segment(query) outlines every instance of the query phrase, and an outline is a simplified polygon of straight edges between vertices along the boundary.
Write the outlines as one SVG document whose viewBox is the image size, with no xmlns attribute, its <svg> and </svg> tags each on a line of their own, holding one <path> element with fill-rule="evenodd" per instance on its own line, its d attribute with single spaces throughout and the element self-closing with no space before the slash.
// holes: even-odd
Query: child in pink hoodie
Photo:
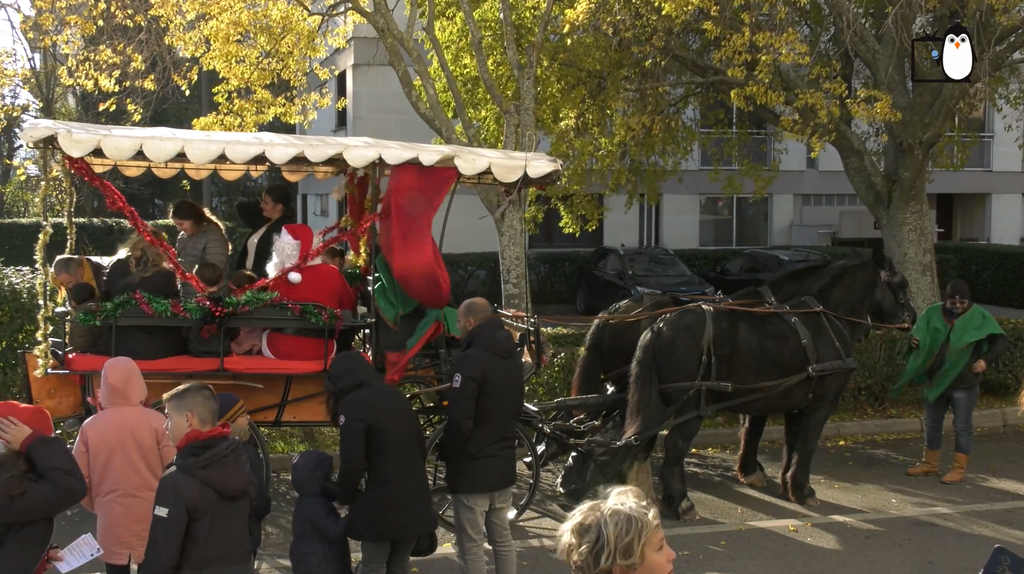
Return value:
<svg viewBox="0 0 1024 574">
<path fill-rule="evenodd" d="M 108 360 L 103 367 L 100 390 L 101 411 L 87 420 L 81 427 L 73 451 L 88 485 L 88 494 L 82 502 L 83 506 L 97 515 L 97 540 L 102 550 L 107 574 L 129 574 L 131 561 L 139 564 L 144 558 L 157 486 L 166 466 L 172 462 L 176 452 L 164 428 L 166 420 L 162 414 L 145 406 L 149 392 L 136 362 L 126 357 L 116 357 Z"/>
</svg>

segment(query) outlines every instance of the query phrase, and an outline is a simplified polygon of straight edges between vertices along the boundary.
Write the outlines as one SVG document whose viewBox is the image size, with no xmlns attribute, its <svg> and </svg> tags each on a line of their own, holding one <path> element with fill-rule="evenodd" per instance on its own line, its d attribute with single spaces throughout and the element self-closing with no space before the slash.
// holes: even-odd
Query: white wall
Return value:
<svg viewBox="0 0 1024 574">
<path fill-rule="evenodd" d="M 661 200 L 662 226 L 662 245 L 671 249 L 691 248 L 699 246 L 699 195 L 664 195 Z"/>
<path fill-rule="evenodd" d="M 1021 199 L 1019 194 L 990 194 L 989 199 L 989 216 L 990 242 L 995 244 L 1020 245 L 1021 213 L 1020 205 Z"/>
<path fill-rule="evenodd" d="M 772 202 L 770 212 L 771 216 L 770 225 L 770 243 L 773 245 L 791 245 L 791 230 L 794 218 L 794 214 L 797 196 L 790 194 L 773 194 L 768 200 Z"/>
<path fill-rule="evenodd" d="M 350 70 L 349 85 L 352 96 L 348 104 L 351 110 L 348 135 L 382 139 L 413 143 L 431 143 L 436 136 L 416 114 L 402 90 L 397 76 L 389 66 L 375 65 L 355 65 Z"/>
<path fill-rule="evenodd" d="M 493 220 L 475 193 L 458 192 L 455 196 L 449 216 L 442 247 L 442 253 L 455 253 L 497 251 L 497 234 Z M 447 197 L 433 220 L 432 230 L 435 241 L 440 241 L 441 233 L 448 201 Z"/>
<path fill-rule="evenodd" d="M 636 247 L 639 243 L 639 206 L 635 205 L 627 212 L 625 207 L 627 196 L 623 194 L 606 196 L 603 199 L 606 209 L 603 222 L 604 245 L 617 246 Z M 664 230 L 665 219 L 663 219 L 662 228 Z"/>
<path fill-rule="evenodd" d="M 1001 112 L 995 111 L 993 131 L 993 146 L 992 171 L 1018 172 L 1022 171 L 1021 130 L 1021 120 L 1019 111 L 1008 106 Z"/>
</svg>

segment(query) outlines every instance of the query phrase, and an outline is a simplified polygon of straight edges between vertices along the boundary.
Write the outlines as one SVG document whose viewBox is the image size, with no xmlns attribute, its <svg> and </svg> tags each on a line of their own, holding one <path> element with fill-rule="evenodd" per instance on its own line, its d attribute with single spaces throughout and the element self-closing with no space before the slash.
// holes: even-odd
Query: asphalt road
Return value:
<svg viewBox="0 0 1024 574">
<path fill-rule="evenodd" d="M 870 442 L 832 441 L 822 445 L 814 462 L 814 483 L 822 505 L 805 509 L 778 498 L 776 481 L 760 492 L 741 485 L 730 475 L 734 453 L 710 449 L 694 452 L 688 460 L 688 482 L 701 519 L 688 523 L 664 521 L 670 544 L 677 553 L 676 571 L 720 574 L 841 572 L 845 574 L 874 574 L 880 571 L 923 572 L 930 574 L 964 574 L 980 570 L 993 546 L 997 543 L 1024 554 L 1024 429 L 977 435 L 967 483 L 954 486 L 941 485 L 936 478 L 910 479 L 902 471 L 920 455 L 920 439 L 897 438 Z M 556 475 L 549 473 L 534 505 L 536 511 L 528 513 L 514 530 L 519 549 L 520 571 L 535 574 L 564 574 L 569 570 L 551 555 L 552 539 L 564 514 L 550 488 Z M 274 510 L 266 522 L 259 566 L 262 574 L 291 573 L 287 560 L 292 499 L 287 475 L 275 475 Z M 419 574 L 443 574 L 457 571 L 450 534 L 440 530 L 442 546 L 434 556 L 413 561 Z M 78 507 L 60 519 L 55 541 L 63 546 L 96 526 L 92 515 Z M 761 458 L 773 479 L 780 468 L 778 444 L 764 445 Z M 102 572 L 102 563 L 81 568 L 82 573 Z"/>
</svg>

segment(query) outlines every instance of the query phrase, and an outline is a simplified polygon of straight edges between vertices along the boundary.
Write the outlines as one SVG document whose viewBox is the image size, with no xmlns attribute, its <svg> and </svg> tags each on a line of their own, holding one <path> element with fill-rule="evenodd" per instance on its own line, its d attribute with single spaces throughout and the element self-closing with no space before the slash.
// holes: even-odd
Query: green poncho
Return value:
<svg viewBox="0 0 1024 574">
<path fill-rule="evenodd" d="M 918 347 L 909 351 L 906 369 L 900 381 L 893 389 L 894 396 L 906 385 L 928 385 L 928 371 L 948 334 L 949 346 L 943 366 L 925 389 L 927 400 L 933 401 L 940 396 L 967 366 L 976 343 L 994 334 L 1005 334 L 989 311 L 975 304 L 954 322 L 950 336 L 950 325 L 943 316 L 943 303 L 930 305 L 919 318 L 912 331 L 912 336 L 919 339 Z M 983 343 L 986 352 L 988 343 Z"/>
</svg>

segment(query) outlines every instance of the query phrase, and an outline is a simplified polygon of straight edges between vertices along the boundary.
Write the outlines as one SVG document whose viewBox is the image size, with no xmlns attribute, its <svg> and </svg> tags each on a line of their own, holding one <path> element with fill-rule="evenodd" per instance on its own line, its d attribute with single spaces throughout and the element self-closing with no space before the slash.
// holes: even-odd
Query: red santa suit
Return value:
<svg viewBox="0 0 1024 574">
<path fill-rule="evenodd" d="M 335 267 L 320 262 L 319 258 L 312 260 L 305 266 L 284 276 L 277 276 L 285 269 L 293 265 L 312 250 L 315 236 L 309 226 L 302 224 L 291 224 L 283 227 L 279 237 L 275 241 L 271 260 L 268 264 L 268 276 L 273 277 L 268 285 L 269 290 L 277 292 L 284 301 L 296 303 L 318 303 L 336 311 L 347 310 L 354 313 L 356 309 L 356 297 L 349 285 Z M 285 360 L 324 360 L 324 344 L 323 335 L 314 338 L 268 330 L 263 333 L 262 354 L 267 357 Z M 326 347 L 331 357 L 336 352 L 335 331 L 332 331 L 332 338 Z"/>
</svg>

